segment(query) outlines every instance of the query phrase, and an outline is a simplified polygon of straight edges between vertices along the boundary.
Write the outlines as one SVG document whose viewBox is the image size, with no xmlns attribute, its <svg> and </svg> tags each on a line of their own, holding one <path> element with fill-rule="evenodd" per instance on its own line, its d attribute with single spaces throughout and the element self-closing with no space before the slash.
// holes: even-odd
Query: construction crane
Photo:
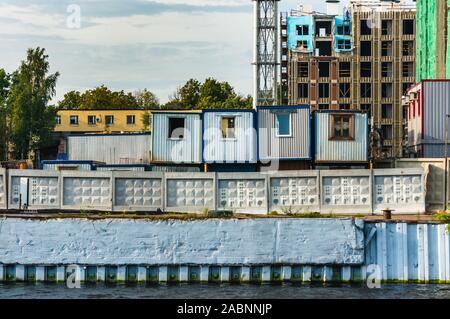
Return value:
<svg viewBox="0 0 450 319">
<path fill-rule="evenodd" d="M 277 95 L 278 63 L 278 2 L 281 0 L 252 0 L 254 3 L 254 46 L 253 69 L 253 107 L 259 106 L 276 105 L 278 101 Z"/>
</svg>

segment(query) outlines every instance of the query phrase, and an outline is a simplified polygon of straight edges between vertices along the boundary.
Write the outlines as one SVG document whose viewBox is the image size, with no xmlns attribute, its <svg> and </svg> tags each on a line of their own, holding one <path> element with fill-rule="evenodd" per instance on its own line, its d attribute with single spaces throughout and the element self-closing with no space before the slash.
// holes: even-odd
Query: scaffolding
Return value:
<svg viewBox="0 0 450 319">
<path fill-rule="evenodd" d="M 278 0 L 253 0 L 254 4 L 254 56 L 253 69 L 254 67 L 253 104 L 254 107 L 259 106 L 274 105 L 278 104 L 277 91 L 277 82 L 278 74 L 277 69 L 279 64 L 278 59 Z"/>
</svg>

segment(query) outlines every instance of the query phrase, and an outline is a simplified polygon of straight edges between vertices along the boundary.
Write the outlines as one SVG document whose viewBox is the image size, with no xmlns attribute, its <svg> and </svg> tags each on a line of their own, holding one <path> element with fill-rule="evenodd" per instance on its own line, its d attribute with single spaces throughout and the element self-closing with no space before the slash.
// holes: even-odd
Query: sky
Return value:
<svg viewBox="0 0 450 319">
<path fill-rule="evenodd" d="M 192 77 L 202 81 L 208 77 L 230 82 L 239 94 L 252 94 L 252 1 L 248 0 L 41 0 L 2 0 L 0 4 L 0 67 L 9 72 L 15 71 L 25 57 L 27 48 L 44 47 L 47 51 L 52 72 L 60 72 L 56 95 L 53 102 L 60 100 L 66 92 L 73 90 L 81 91 L 103 85 L 115 90 L 135 91 L 146 88 L 154 92 L 164 104 L 172 93 Z M 280 0 L 280 11 L 288 11 L 300 4 L 313 4 L 316 11 L 325 11 L 325 1 Z"/>
</svg>

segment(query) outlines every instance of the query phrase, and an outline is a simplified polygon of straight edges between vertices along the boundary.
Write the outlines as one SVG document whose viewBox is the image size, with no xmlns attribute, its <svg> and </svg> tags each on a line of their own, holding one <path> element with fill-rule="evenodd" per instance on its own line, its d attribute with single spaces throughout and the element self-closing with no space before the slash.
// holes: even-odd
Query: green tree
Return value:
<svg viewBox="0 0 450 319">
<path fill-rule="evenodd" d="M 8 97 L 10 82 L 10 76 L 6 73 L 4 69 L 0 69 L 0 161 L 4 161 L 8 159 L 9 130 L 8 119 L 10 118 L 9 109 L 6 102 Z"/>
<path fill-rule="evenodd" d="M 14 154 L 16 159 L 29 159 L 32 152 L 50 144 L 52 141 L 52 134 L 55 124 L 55 113 L 53 109 L 48 107 L 48 103 L 54 95 L 57 79 L 60 73 L 48 74 L 49 68 L 48 55 L 45 54 L 45 49 L 39 47 L 35 49 L 28 49 L 26 60 L 21 62 L 19 69 L 12 74 L 12 82 L 8 102 L 11 113 L 11 131 L 13 148 Z"/>
<path fill-rule="evenodd" d="M 249 96 L 244 96 L 236 94 L 233 87 L 227 82 L 220 82 L 213 78 L 208 78 L 202 83 L 194 79 L 188 80 L 185 85 L 177 89 L 173 95 L 169 98 L 169 102 L 164 105 L 163 108 L 168 109 L 212 109 L 223 108 L 228 109 L 235 108 L 239 109 L 242 108 L 247 109 L 252 107 L 252 98 Z"/>
<path fill-rule="evenodd" d="M 134 98 L 135 98 L 140 109 L 148 110 L 153 109 L 159 109 L 160 105 L 159 100 L 155 94 L 150 91 L 146 89 L 142 90 L 141 90 L 134 93 Z"/>
<path fill-rule="evenodd" d="M 58 106 L 59 108 L 71 110 L 79 109 L 82 104 L 82 94 L 78 91 L 71 91 L 66 93 L 61 101 L 59 101 Z"/>
<path fill-rule="evenodd" d="M 201 83 L 195 79 L 191 79 L 186 82 L 186 84 L 179 89 L 179 93 L 180 103 L 185 107 L 183 108 L 191 109 L 196 108 L 198 104 L 200 96 L 200 91 Z"/>
</svg>

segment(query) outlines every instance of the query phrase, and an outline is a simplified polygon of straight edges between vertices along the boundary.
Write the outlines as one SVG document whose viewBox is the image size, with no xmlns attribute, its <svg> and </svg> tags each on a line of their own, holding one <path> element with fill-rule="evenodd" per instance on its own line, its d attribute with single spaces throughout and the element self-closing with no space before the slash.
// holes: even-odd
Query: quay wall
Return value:
<svg viewBox="0 0 450 319">
<path fill-rule="evenodd" d="M 12 218 L 0 219 L 0 281 L 64 281 L 75 267 L 79 269 L 79 281 L 176 282 L 274 282 L 282 281 L 301 282 L 364 282 L 371 276 L 376 276 L 381 282 L 450 283 L 450 243 L 447 224 L 390 222 L 367 222 L 357 219 L 253 219 L 249 220 L 225 219 L 181 221 L 117 220 L 57 219 L 45 220 Z"/>
</svg>

